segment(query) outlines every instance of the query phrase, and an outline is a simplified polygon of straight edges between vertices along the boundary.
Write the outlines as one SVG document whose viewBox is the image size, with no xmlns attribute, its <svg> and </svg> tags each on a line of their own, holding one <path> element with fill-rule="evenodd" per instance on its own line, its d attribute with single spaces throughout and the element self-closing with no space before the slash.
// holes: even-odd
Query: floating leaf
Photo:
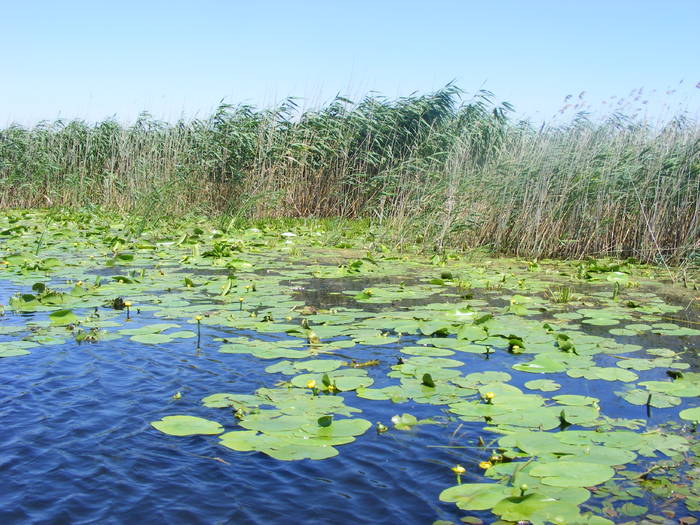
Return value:
<svg viewBox="0 0 700 525">
<path fill-rule="evenodd" d="M 0 358 L 3 358 L 19 356 L 30 354 L 30 352 L 22 348 L 0 348 Z"/>
<path fill-rule="evenodd" d="M 78 318 L 71 310 L 63 309 L 64 310 L 53 311 L 49 316 L 52 324 L 58 326 L 64 326 L 78 322 Z"/>
<path fill-rule="evenodd" d="M 557 390 L 561 388 L 560 384 L 554 381 L 546 379 L 541 380 L 535 380 L 529 381 L 525 383 L 525 387 L 531 390 L 538 390 L 548 392 Z"/>
<path fill-rule="evenodd" d="M 559 404 L 575 406 L 595 405 L 599 400 L 596 398 L 588 396 L 574 395 L 559 395 L 552 398 L 554 400 Z"/>
<path fill-rule="evenodd" d="M 643 515 L 648 512 L 648 507 L 644 506 L 637 505 L 628 501 L 627 503 L 623 504 L 619 509 L 620 513 L 626 516 L 634 517 Z"/>
<path fill-rule="evenodd" d="M 597 379 L 609 381 L 618 381 L 629 382 L 637 380 L 638 376 L 633 372 L 615 367 L 610 367 L 606 368 L 602 367 L 589 367 L 591 368 L 582 369 L 574 368 L 567 370 L 567 375 L 574 378 L 584 377 L 586 379 L 593 380 Z"/>
<path fill-rule="evenodd" d="M 151 422 L 152 426 L 163 433 L 175 436 L 184 436 L 201 434 L 206 435 L 214 435 L 224 432 L 224 428 L 217 422 L 197 417 L 185 415 L 176 415 L 172 416 L 167 416 L 158 421 Z"/>
<path fill-rule="evenodd" d="M 635 405 L 644 405 L 648 404 L 653 407 L 658 408 L 666 408 L 679 405 L 681 403 L 681 399 L 677 397 L 662 393 L 652 393 L 639 389 L 633 389 L 615 393 L 628 402 Z"/>
<path fill-rule="evenodd" d="M 418 420 L 412 414 L 405 413 L 401 415 L 396 415 L 391 418 L 391 420 L 397 430 L 409 430 L 418 424 Z"/>
<path fill-rule="evenodd" d="M 559 501 L 546 494 L 531 493 L 524 496 L 505 498 L 493 507 L 493 512 L 508 521 L 525 521 L 537 523 L 582 523 L 577 505 L 572 503 Z"/>
<path fill-rule="evenodd" d="M 498 502 L 512 494 L 512 489 L 496 483 L 468 483 L 457 485 L 444 490 L 439 494 L 439 499 L 444 502 L 456 503 L 459 508 L 463 510 L 485 510 L 490 509 L 495 506 Z"/>
<path fill-rule="evenodd" d="M 613 469 L 606 465 L 576 461 L 561 460 L 557 462 L 536 464 L 530 471 L 530 475 L 538 478 L 542 478 L 542 483 L 553 486 L 562 487 L 584 487 L 593 486 L 603 483 L 613 477 L 614 473 Z"/>
<path fill-rule="evenodd" d="M 700 422 L 700 407 L 695 407 L 697 408 L 693 408 L 682 410 L 679 414 L 680 418 L 688 421 L 695 422 Z"/>
</svg>

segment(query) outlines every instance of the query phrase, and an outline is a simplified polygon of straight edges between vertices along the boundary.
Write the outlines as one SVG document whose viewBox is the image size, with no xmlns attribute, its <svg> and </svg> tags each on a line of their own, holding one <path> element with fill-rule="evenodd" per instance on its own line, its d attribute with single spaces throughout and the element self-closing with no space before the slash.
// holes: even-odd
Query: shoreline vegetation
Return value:
<svg viewBox="0 0 700 525">
<path fill-rule="evenodd" d="M 392 100 L 370 94 L 357 103 L 341 97 L 316 110 L 300 110 L 293 98 L 269 109 L 221 104 L 211 117 L 170 123 L 161 122 L 145 114 L 128 127 L 110 119 L 90 125 L 80 120 L 44 122 L 28 129 L 14 124 L 0 131 L 0 204 L 1 208 L 98 207 L 150 221 L 194 214 L 217 218 L 223 228 L 261 219 L 316 218 L 360 219 L 387 242 L 399 247 L 417 244 L 428 250 L 484 248 L 492 252 L 534 258 L 629 257 L 661 265 L 696 265 L 700 259 L 700 126 L 680 115 L 659 127 L 617 114 L 595 123 L 582 113 L 565 125 L 535 127 L 513 120 L 509 103 L 495 104 L 492 93 L 481 92 L 466 102 L 460 89 L 451 84 L 435 92 Z"/>
</svg>

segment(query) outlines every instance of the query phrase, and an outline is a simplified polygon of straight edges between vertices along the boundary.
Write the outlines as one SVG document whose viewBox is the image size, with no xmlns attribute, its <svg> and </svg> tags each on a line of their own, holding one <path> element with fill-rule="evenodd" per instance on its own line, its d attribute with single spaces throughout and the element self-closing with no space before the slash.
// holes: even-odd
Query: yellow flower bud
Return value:
<svg viewBox="0 0 700 525">
<path fill-rule="evenodd" d="M 195 318 L 196 321 L 199 322 L 201 321 L 203 317 L 200 315 L 196 315 Z"/>
<path fill-rule="evenodd" d="M 316 386 L 316 381 L 314 380 L 310 380 L 306 383 L 306 387 L 310 389 L 314 389 Z"/>
<path fill-rule="evenodd" d="M 494 465 L 489 461 L 483 461 L 479 463 L 479 467 L 485 470 L 490 468 Z"/>
<path fill-rule="evenodd" d="M 124 301 L 124 306 L 128 308 L 132 306 L 132 302 L 130 301 Z"/>
<path fill-rule="evenodd" d="M 491 392 L 488 392 L 484 395 L 485 399 L 486 399 L 490 401 L 494 399 L 495 397 L 495 393 Z"/>
<path fill-rule="evenodd" d="M 451 469 L 454 473 L 460 475 L 465 473 L 466 471 L 466 469 L 462 466 L 458 464 L 459 465 L 457 465 Z"/>
</svg>

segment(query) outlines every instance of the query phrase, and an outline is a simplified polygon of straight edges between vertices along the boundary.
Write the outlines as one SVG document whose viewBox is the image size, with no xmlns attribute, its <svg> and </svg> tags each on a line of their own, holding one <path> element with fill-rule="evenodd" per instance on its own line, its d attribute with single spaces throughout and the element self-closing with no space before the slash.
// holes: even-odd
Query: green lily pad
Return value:
<svg viewBox="0 0 700 525">
<path fill-rule="evenodd" d="M 49 318 L 52 324 L 58 326 L 64 326 L 78 322 L 78 317 L 70 310 L 64 309 L 53 312 L 49 314 Z"/>
<path fill-rule="evenodd" d="M 697 408 L 692 408 L 683 410 L 679 413 L 679 417 L 682 419 L 693 422 L 700 422 L 700 407 L 695 407 Z"/>
<path fill-rule="evenodd" d="M 559 487 L 583 487 L 594 486 L 605 482 L 614 476 L 614 470 L 606 465 L 577 461 L 572 461 L 562 460 L 557 462 L 537 464 L 530 470 L 530 475 L 541 479 L 543 484 Z"/>
<path fill-rule="evenodd" d="M 329 438 L 335 438 L 355 436 L 363 434 L 372 426 L 370 422 L 364 419 L 356 418 L 348 419 L 332 420 L 332 422 L 324 426 L 319 422 L 315 422 L 318 424 L 308 424 L 301 427 L 302 431 L 314 437 Z"/>
<path fill-rule="evenodd" d="M 260 403 L 258 396 L 243 394 L 218 393 L 206 397 L 201 401 L 204 406 L 215 408 L 223 408 L 237 405 L 248 406 L 258 406 Z"/>
<path fill-rule="evenodd" d="M 167 416 L 158 421 L 151 422 L 151 425 L 159 431 L 169 435 L 178 436 L 184 436 L 201 434 L 204 435 L 214 435 L 224 432 L 224 428 L 217 422 L 197 417 L 185 415 L 175 415 L 173 416 Z"/>
<path fill-rule="evenodd" d="M 22 348 L 0 348 L 0 358 L 3 358 L 19 356 L 30 354 L 30 352 Z"/>
<path fill-rule="evenodd" d="M 596 326 L 613 326 L 619 324 L 620 322 L 619 320 L 611 318 L 597 317 L 599 318 L 587 318 L 580 322 L 591 325 Z"/>
<path fill-rule="evenodd" d="M 305 459 L 320 460 L 336 456 L 339 452 L 330 443 L 312 443 L 299 438 L 262 434 L 255 431 L 234 431 L 220 435 L 221 445 L 237 451 L 259 451 L 279 460 L 289 461 Z"/>
<path fill-rule="evenodd" d="M 562 372 L 566 370 L 566 366 L 564 364 L 545 358 L 538 358 L 534 360 L 526 363 L 519 363 L 512 366 L 513 369 L 524 372 L 543 374 L 544 373 L 551 373 Z"/>
<path fill-rule="evenodd" d="M 467 483 L 448 488 L 442 491 L 439 496 L 440 501 L 452 503 L 456 503 L 459 508 L 463 510 L 470 510 L 474 511 L 491 509 L 500 501 L 505 498 L 512 495 L 512 489 L 496 483 Z"/>
<path fill-rule="evenodd" d="M 673 381 L 649 381 L 639 382 L 638 384 L 653 392 L 662 393 L 674 396 L 683 397 L 696 397 L 700 396 L 700 382 L 687 379 L 680 379 Z"/>
<path fill-rule="evenodd" d="M 132 341 L 147 344 L 160 344 L 170 342 L 173 340 L 170 336 L 163 334 L 154 333 L 152 334 L 143 334 L 135 335 L 130 338 Z"/>
<path fill-rule="evenodd" d="M 494 506 L 493 512 L 509 522 L 526 521 L 534 523 L 583 523 L 580 518 L 578 505 L 567 502 L 559 501 L 546 494 L 531 493 L 521 497 L 511 497 L 504 499 Z"/>
<path fill-rule="evenodd" d="M 529 381 L 525 383 L 525 387 L 531 390 L 538 390 L 548 392 L 559 390 L 562 386 L 560 384 L 554 381 L 546 379 L 536 380 Z"/>
<path fill-rule="evenodd" d="M 630 390 L 615 393 L 626 401 L 634 405 L 646 405 L 647 403 L 651 406 L 657 408 L 666 408 L 679 405 L 682 401 L 679 397 L 657 392 L 653 393 L 639 389 L 632 389 Z"/>
<path fill-rule="evenodd" d="M 558 403 L 563 405 L 578 406 L 594 405 L 600 401 L 596 398 L 588 396 L 574 395 L 559 395 L 552 398 L 554 400 Z"/>
<path fill-rule="evenodd" d="M 574 378 L 582 377 L 589 380 L 594 380 L 596 379 L 608 381 L 617 381 L 630 382 L 638 379 L 638 375 L 631 371 L 614 367 L 591 367 L 586 369 L 574 368 L 567 370 L 567 375 Z"/>
<path fill-rule="evenodd" d="M 392 423 L 393 423 L 395 428 L 399 430 L 409 430 L 419 423 L 416 417 L 407 413 L 405 413 L 401 415 L 396 415 L 391 418 Z"/>
</svg>

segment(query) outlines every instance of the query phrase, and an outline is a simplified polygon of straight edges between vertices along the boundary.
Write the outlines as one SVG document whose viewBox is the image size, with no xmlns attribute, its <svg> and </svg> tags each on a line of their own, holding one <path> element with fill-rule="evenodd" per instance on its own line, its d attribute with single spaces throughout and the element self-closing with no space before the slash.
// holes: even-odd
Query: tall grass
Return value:
<svg viewBox="0 0 700 525">
<path fill-rule="evenodd" d="M 429 248 L 480 247 L 534 257 L 600 255 L 630 256 L 660 262 L 687 260 L 700 254 L 700 135 L 697 123 L 679 118 L 658 127 L 616 116 L 595 123 L 582 116 L 565 125 L 535 128 L 509 119 L 510 105 L 494 105 L 491 93 L 481 92 L 469 102 L 462 102 L 460 89 L 451 84 L 434 93 L 391 100 L 369 95 L 357 103 L 339 97 L 320 109 L 300 111 L 292 98 L 271 109 L 222 105 L 208 118 L 165 124 L 145 114 L 129 127 L 112 120 L 91 124 L 80 121 L 42 123 L 30 129 L 14 125 L 0 131 L 0 207 L 100 206 L 135 215 L 175 215 L 194 212 L 222 217 L 222 224 L 265 217 L 365 217 L 382 226 L 397 244 L 420 242 Z"/>
</svg>

